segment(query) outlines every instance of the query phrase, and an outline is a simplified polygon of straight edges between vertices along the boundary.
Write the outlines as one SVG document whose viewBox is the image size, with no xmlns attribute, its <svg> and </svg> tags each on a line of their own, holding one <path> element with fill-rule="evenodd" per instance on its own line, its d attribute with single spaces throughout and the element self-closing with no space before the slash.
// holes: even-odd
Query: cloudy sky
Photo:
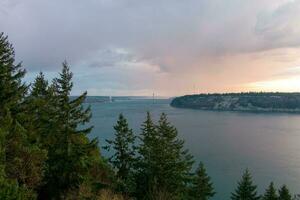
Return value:
<svg viewBox="0 0 300 200">
<path fill-rule="evenodd" d="M 143 0 L 0 0 L 0 31 L 8 35 L 15 48 L 18 61 L 22 61 L 27 71 L 26 81 L 31 81 L 39 71 L 43 71 L 49 79 L 57 75 L 61 67 L 61 62 L 66 59 L 69 63 L 74 74 L 75 89 L 73 93 L 77 94 L 88 89 L 89 95 L 151 95 L 153 91 L 158 95 L 165 96 L 170 96 L 202 92 L 276 91 L 300 91 L 300 0 Z"/>
</svg>

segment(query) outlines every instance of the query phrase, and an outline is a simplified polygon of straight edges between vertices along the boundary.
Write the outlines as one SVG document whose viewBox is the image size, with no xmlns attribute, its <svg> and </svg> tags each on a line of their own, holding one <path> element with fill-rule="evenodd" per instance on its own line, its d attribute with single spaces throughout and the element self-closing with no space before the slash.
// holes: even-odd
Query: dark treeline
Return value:
<svg viewBox="0 0 300 200">
<path fill-rule="evenodd" d="M 182 108 L 190 108 L 208 110 L 247 111 L 258 111 L 281 112 L 300 112 L 300 93 L 270 93 L 260 92 L 258 93 L 250 92 L 248 93 L 236 93 L 214 94 L 206 94 L 188 95 L 174 98 L 171 103 L 172 106 Z"/>
<path fill-rule="evenodd" d="M 12 46 L 5 35 L 1 32 L 0 37 L 0 199 L 15 200 L 32 200 L 36 199 L 47 200 L 71 199 L 88 200 L 116 200 L 127 199 L 150 200 L 207 200 L 212 198 L 216 192 L 203 164 L 199 163 L 195 171 L 191 168 L 194 164 L 193 158 L 184 147 L 184 140 L 178 139 L 176 128 L 170 124 L 165 114 L 161 114 L 158 123 L 154 123 L 149 112 L 141 128 L 141 134 L 134 134 L 125 117 L 121 113 L 115 127 L 115 137 L 111 140 L 107 140 L 105 148 L 112 152 L 110 158 L 105 158 L 101 155 L 97 138 L 91 140 L 88 136 L 93 127 L 87 125 L 91 117 L 90 107 L 83 106 L 87 92 L 75 98 L 70 96 L 72 88 L 72 74 L 66 61 L 62 65 L 62 70 L 58 77 L 49 82 L 45 79 L 43 72 L 39 74 L 31 85 L 26 85 L 22 80 L 26 72 L 20 64 L 15 64 L 15 54 Z M 272 182 L 263 195 L 258 195 L 255 185 L 248 170 L 246 170 L 231 196 L 231 200 L 292 200 L 291 195 L 287 187 L 283 185 L 278 191 Z"/>
</svg>

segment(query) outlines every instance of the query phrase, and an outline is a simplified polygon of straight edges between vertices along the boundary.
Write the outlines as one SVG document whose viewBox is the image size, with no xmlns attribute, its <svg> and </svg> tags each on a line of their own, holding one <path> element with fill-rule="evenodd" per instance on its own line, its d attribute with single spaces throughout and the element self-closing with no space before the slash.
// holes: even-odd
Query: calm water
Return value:
<svg viewBox="0 0 300 200">
<path fill-rule="evenodd" d="M 156 100 L 153 105 L 152 100 L 132 100 L 128 101 L 120 101 L 109 103 L 96 103 L 92 104 L 93 117 L 91 122 L 95 127 L 91 136 L 98 136 L 103 145 L 105 139 L 112 138 L 113 134 L 113 126 L 117 119 L 119 113 L 123 113 L 127 118 L 136 135 L 140 133 L 140 124 L 144 119 L 147 111 L 151 111 L 153 118 L 157 120 L 161 112 L 167 113 L 170 121 L 176 126 L 179 132 L 179 136 L 186 141 L 186 146 L 194 156 L 196 161 L 203 161 L 214 183 L 217 193 L 215 200 L 229 199 L 231 191 L 235 188 L 238 179 L 240 179 L 243 170 L 247 168 L 252 172 L 255 183 L 257 183 L 259 192 L 263 192 L 271 180 L 274 181 L 276 185 L 287 184 L 293 193 L 300 193 L 300 115 L 292 114 L 275 114 L 224 112 L 205 111 L 185 109 L 177 109 L 169 106 L 169 100 Z M 107 154 L 103 151 L 103 155 Z"/>
</svg>

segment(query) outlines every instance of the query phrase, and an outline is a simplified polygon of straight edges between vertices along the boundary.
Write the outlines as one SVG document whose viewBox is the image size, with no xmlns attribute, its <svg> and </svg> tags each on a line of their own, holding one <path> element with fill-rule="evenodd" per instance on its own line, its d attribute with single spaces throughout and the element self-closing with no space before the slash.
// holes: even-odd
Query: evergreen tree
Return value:
<svg viewBox="0 0 300 200">
<path fill-rule="evenodd" d="M 0 117 L 2 118 L 7 115 L 8 110 L 14 119 L 19 114 L 20 104 L 24 99 L 27 90 L 27 86 L 23 83 L 21 81 L 25 74 L 25 70 L 23 70 L 21 64 L 15 64 L 15 54 L 14 50 L 12 46 L 9 42 L 7 36 L 0 32 Z"/>
<path fill-rule="evenodd" d="M 25 70 L 23 70 L 21 64 L 15 64 L 15 55 L 13 47 L 8 41 L 7 37 L 2 33 L 0 33 L 0 124 L 2 143 L 2 157 L 1 159 L 4 163 L 4 179 L 9 179 L 9 182 L 14 182 L 21 187 L 29 188 L 28 195 L 34 196 L 32 190 L 36 190 L 41 183 L 43 172 L 43 165 L 46 155 L 44 151 L 39 148 L 38 144 L 30 140 L 30 131 L 26 128 L 28 119 L 27 110 L 25 99 L 28 87 L 22 82 L 22 79 L 25 74 Z"/>
<path fill-rule="evenodd" d="M 147 118 L 144 124 L 143 123 L 142 143 L 139 149 L 141 156 L 140 170 L 141 176 L 145 175 L 141 182 L 143 182 L 146 187 L 142 188 L 144 194 L 148 194 L 150 198 L 158 194 L 170 194 L 170 198 L 174 199 L 181 198 L 186 192 L 186 187 L 187 183 L 190 179 L 190 170 L 193 163 L 192 156 L 183 147 L 184 141 L 177 138 L 177 130 L 169 123 L 164 112 L 161 116 L 157 126 L 154 125 L 148 113 Z"/>
<path fill-rule="evenodd" d="M 149 112 L 147 112 L 146 120 L 143 122 L 141 130 L 142 130 L 141 137 L 140 136 L 141 143 L 138 147 L 138 151 L 139 155 L 138 160 L 136 167 L 137 171 L 136 176 L 136 195 L 139 199 L 148 198 L 146 197 L 145 197 L 149 192 L 154 183 L 154 178 L 156 158 L 158 136 L 155 125 L 152 120 Z"/>
<path fill-rule="evenodd" d="M 49 121 L 52 117 L 49 115 L 51 108 L 49 105 L 50 97 L 48 94 L 48 83 L 47 79 L 46 81 L 42 72 L 41 71 L 34 81 L 32 86 L 30 95 L 26 98 L 27 113 L 25 114 L 29 117 L 27 117 L 26 125 L 27 131 L 28 129 L 30 133 L 30 137 L 31 141 L 36 141 L 41 147 L 45 149 L 42 140 L 46 140 L 47 139 L 46 135 L 50 132 L 49 126 L 48 128 Z"/>
<path fill-rule="evenodd" d="M 15 180 L 11 180 L 6 177 L 5 170 L 5 164 L 6 162 L 5 157 L 6 159 L 5 152 L 5 138 L 6 134 L 4 133 L 3 129 L 0 128 L 0 176 L 0 199 L 11 200 L 17 200 L 30 199 L 26 197 L 29 193 L 31 195 L 30 191 L 26 192 L 26 188 L 21 187 L 20 188 L 18 184 Z"/>
<path fill-rule="evenodd" d="M 27 199 L 30 200 L 35 198 L 35 196 L 32 196 L 31 191 L 24 187 L 20 187 L 16 181 L 9 180 L 5 180 L 2 176 L 0 179 L 0 199 L 7 200 L 23 200 Z"/>
<path fill-rule="evenodd" d="M 115 136 L 114 140 L 106 140 L 108 144 L 105 148 L 109 150 L 113 150 L 114 154 L 109 158 L 109 160 L 113 167 L 116 171 L 116 175 L 118 179 L 118 190 L 125 193 L 129 193 L 133 190 L 129 188 L 132 186 L 132 176 L 134 160 L 135 152 L 135 148 L 134 143 L 136 138 L 133 134 L 133 130 L 129 128 L 128 123 L 125 117 L 120 113 L 117 123 L 114 127 L 115 132 Z"/>
<path fill-rule="evenodd" d="M 53 129 L 56 129 L 56 121 L 58 111 L 57 102 L 57 97 L 55 97 L 55 90 L 54 85 L 49 85 L 48 81 L 45 79 L 44 74 L 40 72 L 34 81 L 31 88 L 31 92 L 27 100 L 29 108 L 29 113 L 27 114 L 31 117 L 30 122 L 31 122 L 30 127 L 31 130 L 32 128 L 33 138 L 37 139 L 39 144 L 47 151 L 50 147 L 51 141 L 55 140 L 53 132 Z"/>
<path fill-rule="evenodd" d="M 36 97 L 40 97 L 44 98 L 47 97 L 48 93 L 48 88 L 49 86 L 48 82 L 45 78 L 43 73 L 41 72 L 40 72 L 37 77 L 36 77 L 32 87 L 31 96 Z"/>
<path fill-rule="evenodd" d="M 199 166 L 196 171 L 194 179 L 193 179 L 191 188 L 190 193 L 191 199 L 198 200 L 207 200 L 214 196 L 215 194 L 211 180 L 211 178 L 207 175 L 206 170 L 202 162 L 200 162 Z"/>
<path fill-rule="evenodd" d="M 268 188 L 267 188 L 263 197 L 263 200 L 278 200 L 278 196 L 275 188 L 273 182 L 271 182 Z"/>
<path fill-rule="evenodd" d="M 257 186 L 254 185 L 252 181 L 252 178 L 250 173 L 247 168 L 247 170 L 244 173 L 241 180 L 238 184 L 238 186 L 234 193 L 232 193 L 231 199 L 234 200 L 259 200 L 260 198 L 261 197 L 257 195 L 257 191 L 256 190 Z"/>
<path fill-rule="evenodd" d="M 89 169 L 91 166 L 91 162 L 94 158 L 92 155 L 98 152 L 97 144 L 97 140 L 90 141 L 87 137 L 93 127 L 83 127 L 89 121 L 91 116 L 90 107 L 84 108 L 82 105 L 86 97 L 86 92 L 76 98 L 72 99 L 70 98 L 70 94 L 73 85 L 72 81 L 72 75 L 66 62 L 64 62 L 62 71 L 59 78 L 55 79 L 53 83 L 54 95 L 52 102 L 55 115 L 51 119 L 50 123 L 52 127 L 50 130 L 52 137 L 49 145 L 46 175 L 45 180 L 47 181 L 40 198 L 66 198 L 69 192 L 78 189 L 88 175 Z"/>
<path fill-rule="evenodd" d="M 158 124 L 157 129 L 159 135 L 159 139 L 158 144 L 159 144 L 158 161 L 158 165 L 157 178 L 158 188 L 165 188 L 167 191 L 176 195 L 180 195 L 184 193 L 186 188 L 186 184 L 190 181 L 190 171 L 193 164 L 194 163 L 193 158 L 184 147 L 184 141 L 178 138 L 177 129 L 168 122 L 166 114 L 162 113 L 159 120 Z"/>
<path fill-rule="evenodd" d="M 279 200 L 292 200 L 292 197 L 286 185 L 283 185 L 279 190 Z"/>
</svg>

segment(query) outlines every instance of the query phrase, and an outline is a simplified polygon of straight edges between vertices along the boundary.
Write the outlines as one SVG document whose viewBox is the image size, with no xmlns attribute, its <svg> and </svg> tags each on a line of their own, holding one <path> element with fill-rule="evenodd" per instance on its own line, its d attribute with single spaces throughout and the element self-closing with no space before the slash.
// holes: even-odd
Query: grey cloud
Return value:
<svg viewBox="0 0 300 200">
<path fill-rule="evenodd" d="M 290 47 L 299 47 L 300 45 L 300 0 L 295 0 L 293 1 L 289 1 L 273 10 L 260 13 L 257 20 L 256 28 L 256 32 L 262 41 L 262 45 L 263 45 L 265 49 L 279 48 Z"/>
<path fill-rule="evenodd" d="M 89 67 L 113 67 L 115 66 L 121 62 L 129 62 L 133 63 L 137 61 L 137 57 L 136 59 L 134 55 L 125 49 L 119 48 L 108 48 L 106 49 L 102 49 L 92 53 L 85 58 L 83 58 L 81 62 L 77 63 L 77 65 L 79 65 Z"/>
<path fill-rule="evenodd" d="M 264 8 L 271 1 L 261 0 L 257 4 L 252 1 L 233 0 L 225 1 L 216 0 L 162 1 L 148 1 L 134 0 L 122 1 L 92 0 L 83 1 L 61 0 L 44 1 L 40 0 L 19 1 L 16 5 L 8 7 L 9 12 L 0 16 L 0 24 L 15 45 L 19 58 L 30 68 L 34 70 L 41 68 L 48 69 L 56 69 L 62 60 L 67 59 L 72 63 L 77 63 L 92 53 L 113 46 L 130 49 L 142 56 L 157 60 L 164 66 L 173 68 L 164 58 L 171 56 L 177 57 L 184 63 L 188 59 L 192 59 L 208 55 L 222 55 L 241 51 L 252 47 L 252 29 L 255 24 L 253 18 L 259 10 Z"/>
<path fill-rule="evenodd" d="M 61 62 L 66 59 L 78 74 L 88 70 L 92 71 L 84 77 L 90 77 L 90 84 L 101 81 L 109 86 L 112 80 L 121 83 L 118 85 L 133 85 L 143 81 L 141 75 L 148 83 L 140 87 L 149 88 L 154 80 L 166 72 L 173 77 L 178 77 L 182 74 L 199 68 L 203 74 L 218 71 L 225 67 L 222 58 L 228 56 L 282 47 L 296 47 L 299 43 L 299 0 L 292 2 L 285 0 L 180 0 L 127 0 L 123 1 L 103 0 L 87 0 L 83 1 L 65 0 L 0 0 L 0 29 L 8 35 L 16 50 L 17 59 L 23 61 L 24 65 L 30 72 L 34 73 L 41 70 L 51 72 L 58 71 L 61 66 Z M 124 65 L 133 65 L 132 69 L 121 67 Z M 149 73 L 149 67 L 155 68 Z"/>
</svg>

